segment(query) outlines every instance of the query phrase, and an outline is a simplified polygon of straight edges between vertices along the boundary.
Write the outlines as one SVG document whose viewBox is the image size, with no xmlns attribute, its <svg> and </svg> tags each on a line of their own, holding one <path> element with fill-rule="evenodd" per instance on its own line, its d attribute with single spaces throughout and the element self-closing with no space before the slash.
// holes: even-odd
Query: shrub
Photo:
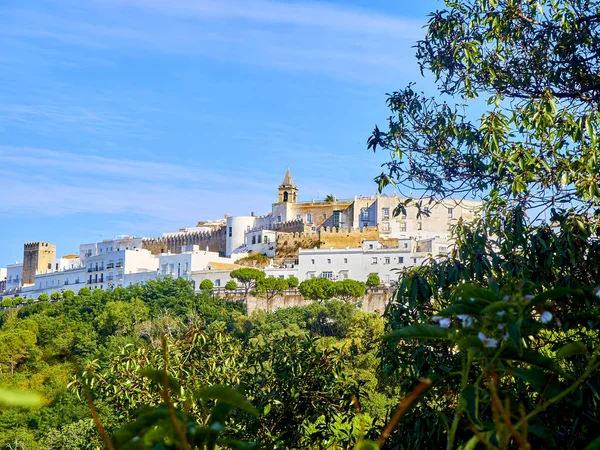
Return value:
<svg viewBox="0 0 600 450">
<path fill-rule="evenodd" d="M 78 291 L 78 295 L 81 296 L 89 296 L 91 295 L 91 291 L 90 288 L 86 287 L 83 287 Z"/>
<path fill-rule="evenodd" d="M 60 300 L 62 298 L 62 294 L 59 292 L 53 292 L 50 296 L 51 299 L 57 301 L 55 300 Z"/>
<path fill-rule="evenodd" d="M 381 283 L 381 281 L 378 275 L 376 274 L 370 274 L 367 279 L 366 284 L 367 286 L 372 287 L 379 286 Z"/>
<path fill-rule="evenodd" d="M 73 298 L 74 298 L 75 294 L 73 290 L 65 290 L 63 293 L 63 297 L 65 300 L 69 300 Z"/>
<path fill-rule="evenodd" d="M 49 300 L 49 297 L 47 293 L 43 293 L 39 295 L 38 298 L 39 301 L 43 301 L 44 302 Z"/>
<path fill-rule="evenodd" d="M 204 291 L 212 291 L 214 287 L 214 283 L 209 279 L 205 279 L 200 283 L 199 288 Z"/>
<path fill-rule="evenodd" d="M 288 284 L 290 288 L 297 288 L 299 285 L 299 281 L 297 277 L 293 276 L 289 276 L 287 279 Z"/>
<path fill-rule="evenodd" d="M 232 291 L 237 289 L 238 288 L 237 283 L 233 280 L 231 280 L 226 283 L 225 288 L 227 290 L 232 290 Z"/>
</svg>

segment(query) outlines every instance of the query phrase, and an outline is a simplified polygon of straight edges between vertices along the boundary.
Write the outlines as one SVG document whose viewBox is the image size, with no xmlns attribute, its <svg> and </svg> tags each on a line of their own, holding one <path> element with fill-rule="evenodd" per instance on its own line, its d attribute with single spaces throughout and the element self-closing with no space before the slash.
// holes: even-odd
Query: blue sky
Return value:
<svg viewBox="0 0 600 450">
<path fill-rule="evenodd" d="M 366 141 L 375 124 L 386 125 L 385 95 L 417 79 L 426 90 L 417 68 L 412 47 L 422 35 L 427 13 L 443 5 L 433 0 L 419 2 L 362 0 L 321 2 L 236 0 L 4 0 L 0 6 L 0 187 L 4 197 L 0 209 L 0 267 L 22 259 L 23 242 L 45 240 L 56 244 L 60 255 L 78 251 L 78 244 L 126 234 L 153 236 L 228 214 L 266 213 L 277 196 L 276 190 L 288 166 L 300 190 L 300 200 L 323 197 L 330 193 L 340 197 L 375 193 L 373 180 L 386 156 L 366 151 Z"/>
</svg>

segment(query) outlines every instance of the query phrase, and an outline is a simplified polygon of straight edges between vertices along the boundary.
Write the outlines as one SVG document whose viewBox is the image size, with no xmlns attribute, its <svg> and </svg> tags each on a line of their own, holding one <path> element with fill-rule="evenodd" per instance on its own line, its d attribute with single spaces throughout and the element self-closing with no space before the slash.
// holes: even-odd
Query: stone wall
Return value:
<svg viewBox="0 0 600 450">
<path fill-rule="evenodd" d="M 257 310 L 272 311 L 276 309 L 297 306 L 307 306 L 313 302 L 310 300 L 305 300 L 303 296 L 296 290 L 290 290 L 268 302 L 264 297 L 257 297 L 249 296 L 246 300 L 247 311 L 248 315 Z M 367 312 L 383 314 L 387 305 L 391 298 L 393 293 L 393 289 L 377 289 L 370 290 L 362 297 L 357 300 L 362 310 Z"/>
<path fill-rule="evenodd" d="M 181 246 L 192 245 L 198 245 L 203 250 L 208 247 L 208 251 L 217 252 L 223 255 L 226 249 L 226 227 L 222 227 L 210 232 L 202 232 L 180 233 L 166 237 L 154 238 L 144 238 L 142 242 L 142 247 L 148 250 L 153 254 L 157 254 L 169 252 L 174 253 L 181 253 Z"/>
<path fill-rule="evenodd" d="M 23 285 L 35 284 L 35 277 L 36 273 L 45 273 L 49 270 L 49 265 L 56 256 L 56 247 L 52 244 L 45 242 L 33 242 L 24 244 L 24 249 L 22 281 Z"/>
</svg>

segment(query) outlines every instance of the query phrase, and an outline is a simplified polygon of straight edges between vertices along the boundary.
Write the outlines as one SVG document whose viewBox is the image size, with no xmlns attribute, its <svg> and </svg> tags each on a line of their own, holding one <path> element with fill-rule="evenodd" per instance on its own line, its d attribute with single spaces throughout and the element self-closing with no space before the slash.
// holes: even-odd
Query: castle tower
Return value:
<svg viewBox="0 0 600 450">
<path fill-rule="evenodd" d="M 278 189 L 278 203 L 285 203 L 283 202 L 297 203 L 298 189 L 294 184 L 289 168 L 288 168 L 282 183 Z"/>
<path fill-rule="evenodd" d="M 45 242 L 34 242 L 32 243 L 25 243 L 24 248 L 22 283 L 24 285 L 30 285 L 35 283 L 35 277 L 36 273 L 46 273 L 50 267 L 49 266 L 54 258 L 56 258 L 56 249 L 55 245 Z"/>
</svg>

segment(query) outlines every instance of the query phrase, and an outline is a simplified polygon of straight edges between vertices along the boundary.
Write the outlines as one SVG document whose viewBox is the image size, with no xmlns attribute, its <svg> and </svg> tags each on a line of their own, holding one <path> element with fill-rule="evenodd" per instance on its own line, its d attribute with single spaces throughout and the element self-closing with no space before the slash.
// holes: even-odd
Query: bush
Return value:
<svg viewBox="0 0 600 450">
<path fill-rule="evenodd" d="M 29 304 L 33 304 L 34 302 L 34 298 L 32 297 L 30 297 L 26 299 L 26 303 Z"/>
<path fill-rule="evenodd" d="M 13 306 L 13 301 L 10 297 L 6 297 L 0 302 L 0 306 L 4 307 L 8 307 Z"/>
<path fill-rule="evenodd" d="M 23 297 L 19 296 L 13 299 L 13 305 L 18 305 L 22 303 L 24 303 L 25 299 Z"/>
<path fill-rule="evenodd" d="M 50 296 L 51 299 L 57 301 L 55 300 L 60 300 L 62 298 L 62 294 L 59 292 L 53 292 Z"/>
<path fill-rule="evenodd" d="M 231 280 L 226 283 L 225 288 L 227 290 L 237 290 L 238 287 L 236 282 L 233 280 Z"/>
<path fill-rule="evenodd" d="M 63 297 L 65 300 L 69 300 L 73 298 L 74 298 L 75 294 L 73 290 L 65 290 L 63 293 Z"/>
<path fill-rule="evenodd" d="M 214 287 L 214 283 L 209 279 L 205 279 L 204 281 L 203 279 L 199 286 L 201 290 L 205 291 L 212 291 Z"/>
<path fill-rule="evenodd" d="M 49 300 L 49 298 L 48 294 L 44 293 L 43 293 L 38 296 L 38 300 L 44 302 Z"/>
<path fill-rule="evenodd" d="M 330 280 L 326 278 L 313 278 L 306 280 L 299 284 L 299 290 L 303 297 L 316 301 L 329 299 L 333 297 L 335 293 L 334 283 Z"/>
<path fill-rule="evenodd" d="M 78 292 L 78 295 L 81 296 L 90 296 L 91 294 L 91 290 L 87 287 L 83 287 L 85 288 L 81 288 Z"/>
<path fill-rule="evenodd" d="M 366 284 L 367 286 L 372 287 L 379 286 L 381 283 L 381 281 L 378 275 L 376 274 L 370 274 L 367 279 Z"/>
</svg>

